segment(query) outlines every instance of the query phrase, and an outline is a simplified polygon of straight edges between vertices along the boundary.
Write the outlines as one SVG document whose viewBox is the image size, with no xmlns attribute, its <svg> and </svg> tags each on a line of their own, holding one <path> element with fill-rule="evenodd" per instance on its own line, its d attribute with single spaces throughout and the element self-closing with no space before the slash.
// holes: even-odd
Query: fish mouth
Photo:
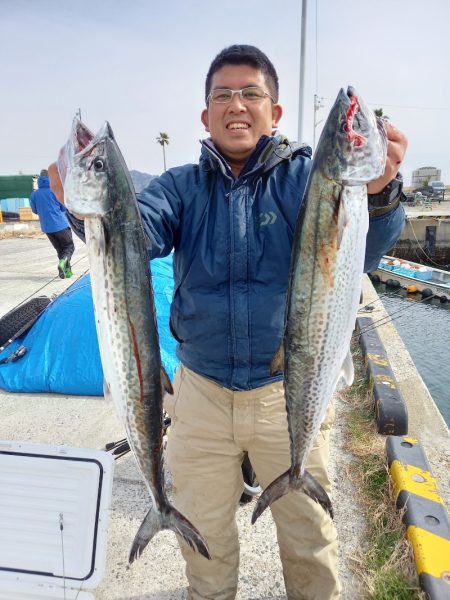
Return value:
<svg viewBox="0 0 450 600">
<path fill-rule="evenodd" d="M 348 98 L 352 98 L 354 97 L 358 98 L 358 94 L 353 86 L 349 85 L 347 88 L 347 96 Z"/>
<path fill-rule="evenodd" d="M 107 192 L 108 170 L 107 149 L 108 139 L 115 139 L 112 130 L 107 121 L 100 130 L 90 141 L 87 146 L 80 149 L 72 158 L 70 169 L 70 175 L 65 178 L 64 189 L 67 208 L 71 213 L 85 218 L 102 216 L 108 212 Z"/>
<path fill-rule="evenodd" d="M 349 85 L 347 88 L 347 97 L 350 101 L 350 105 L 347 114 L 347 116 L 352 109 L 352 105 L 355 105 L 355 110 L 352 115 L 351 121 L 352 131 L 353 129 L 353 122 L 355 121 L 359 122 L 361 118 L 368 120 L 368 116 L 369 110 L 361 99 L 354 87 Z M 383 118 L 375 117 L 376 121 L 376 126 L 381 139 L 381 143 L 384 155 L 387 153 L 387 145 L 388 143 L 386 131 L 383 122 L 384 122 Z M 363 140 L 358 140 L 353 144 L 356 146 L 365 145 L 366 141 L 367 141 L 365 137 L 353 131 L 354 135 L 349 131 L 347 131 L 348 141 L 351 142 L 355 140 L 355 135 L 357 139 L 361 136 L 364 140 L 363 144 L 357 143 Z"/>
<path fill-rule="evenodd" d="M 89 144 L 82 148 L 80 150 L 76 155 L 77 159 L 79 160 L 86 157 L 90 155 L 94 155 L 96 149 L 102 146 L 106 139 L 110 139 L 115 140 L 114 134 L 110 125 L 108 121 L 105 121 L 104 125 L 101 128 L 96 135 L 92 137 Z"/>
<path fill-rule="evenodd" d="M 348 86 L 346 96 L 349 101 L 349 105 L 346 114 L 345 128 L 347 133 L 347 141 L 355 147 L 360 147 L 366 145 L 367 141 L 366 137 L 354 129 L 355 120 L 357 123 L 360 115 L 365 119 L 366 115 L 365 107 L 361 103 L 358 95 L 356 91 L 352 86 Z"/>
</svg>

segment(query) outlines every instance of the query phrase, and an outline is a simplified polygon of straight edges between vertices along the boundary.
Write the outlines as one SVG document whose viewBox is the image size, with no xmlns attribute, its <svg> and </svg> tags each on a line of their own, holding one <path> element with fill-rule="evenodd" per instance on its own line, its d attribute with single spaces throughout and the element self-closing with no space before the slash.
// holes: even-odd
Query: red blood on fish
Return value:
<svg viewBox="0 0 450 600">
<path fill-rule="evenodd" d="M 349 143 L 353 142 L 356 147 L 363 146 L 366 140 L 361 134 L 356 133 L 353 129 L 353 120 L 355 113 L 359 108 L 358 98 L 356 96 L 352 96 L 349 98 L 350 102 L 350 106 L 347 112 L 346 118 L 346 122 L 347 138 Z"/>
</svg>

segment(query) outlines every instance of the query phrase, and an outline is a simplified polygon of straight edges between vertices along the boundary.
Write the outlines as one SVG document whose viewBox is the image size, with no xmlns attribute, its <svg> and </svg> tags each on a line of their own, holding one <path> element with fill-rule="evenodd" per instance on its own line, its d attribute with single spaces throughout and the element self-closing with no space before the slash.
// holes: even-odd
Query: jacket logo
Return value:
<svg viewBox="0 0 450 600">
<path fill-rule="evenodd" d="M 274 224 L 277 219 L 277 215 L 273 212 L 272 211 L 268 212 L 263 212 L 259 214 L 258 219 L 258 227 L 261 227 L 266 225 L 270 225 Z"/>
</svg>

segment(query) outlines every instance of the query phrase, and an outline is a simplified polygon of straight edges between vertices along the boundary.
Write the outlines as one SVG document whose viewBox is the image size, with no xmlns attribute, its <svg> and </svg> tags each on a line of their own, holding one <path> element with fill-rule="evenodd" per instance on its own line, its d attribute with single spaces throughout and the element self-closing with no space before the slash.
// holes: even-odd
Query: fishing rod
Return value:
<svg viewBox="0 0 450 600">
<path fill-rule="evenodd" d="M 35 300 L 41 300 L 37 308 L 37 313 L 35 314 L 10 337 L 0 347 L 0 354 L 17 339 L 23 335 L 37 320 L 52 301 L 46 297 L 39 297 Z M 16 352 L 0 361 L 0 365 L 9 362 L 13 362 L 25 354 L 27 348 L 21 346 Z M 22 348 L 26 349 L 23 351 L 19 352 Z"/>
<path fill-rule="evenodd" d="M 361 332 L 361 334 L 376 328 L 384 324 L 395 321 L 399 320 L 402 316 L 406 316 L 405 315 L 406 310 L 414 308 L 416 305 L 416 301 L 408 307 L 399 309 L 390 314 L 388 314 L 375 321 L 369 326 Z M 417 304 L 430 300 L 438 296 L 429 296 L 417 302 Z M 392 318 L 396 315 L 399 315 L 395 318 Z"/>
<path fill-rule="evenodd" d="M 434 295 L 423 298 L 416 302 L 414 302 L 409 306 L 405 308 L 402 308 L 390 314 L 385 315 L 376 321 L 372 322 L 371 325 L 362 330 L 358 333 L 353 335 L 352 339 L 359 337 L 363 334 L 373 330 L 385 324 L 394 322 L 401 318 L 407 310 L 413 308 L 418 304 L 438 297 L 437 295 Z M 400 315 L 395 318 L 392 317 L 399 314 Z"/>
<path fill-rule="evenodd" d="M 35 296 L 57 278 L 55 277 L 27 297 L 2 318 L 3 319 L 12 313 L 16 313 L 15 319 L 18 320 L 17 312 L 20 308 L 25 306 L 27 302 L 35 301 L 38 305 L 33 307 L 36 312 L 12 335 L 8 339 L 4 341 L 0 347 L 0 354 L 16 340 L 25 334 L 34 324 L 37 320 L 56 298 L 56 294 L 51 298 L 44 296 Z M 15 352 L 0 360 L 0 364 L 14 362 L 23 356 L 27 351 L 26 346 L 20 346 Z M 88 272 L 88 269 L 74 280 L 73 285 Z M 72 293 L 69 290 L 67 294 Z"/>
<path fill-rule="evenodd" d="M 376 299 L 358 309 L 358 312 L 370 312 L 374 309 L 373 305 L 378 302 L 382 302 L 382 299 L 379 295 Z M 404 288 L 400 288 L 397 292 L 391 294 L 391 297 L 398 297 L 403 295 L 399 292 Z"/>
<path fill-rule="evenodd" d="M 20 307 L 37 294 L 44 289 L 49 285 L 54 282 L 54 281 L 59 279 L 59 274 L 51 279 L 46 283 L 42 286 L 33 292 L 27 297 L 20 302 L 14 309 L 18 309 Z M 87 273 L 89 269 L 87 269 L 73 281 L 72 285 L 75 283 L 83 276 Z M 81 257 L 79 260 L 72 264 L 75 265 L 77 264 L 86 257 Z"/>
<path fill-rule="evenodd" d="M 411 308 L 416 304 L 415 302 L 410 306 L 406 307 L 402 307 L 394 311 L 386 316 L 380 317 L 379 321 L 375 321 L 375 323 L 383 320 L 389 317 L 391 317 L 398 314 L 399 313 L 403 313 L 407 308 Z M 428 300 L 435 297 L 436 296 L 430 296 L 422 299 L 423 300 L 418 301 L 418 303 L 424 301 L 424 300 Z M 357 312 L 368 312 L 361 309 Z M 381 297 L 379 301 L 382 301 Z M 372 311 L 367 311 L 370 312 Z"/>
</svg>

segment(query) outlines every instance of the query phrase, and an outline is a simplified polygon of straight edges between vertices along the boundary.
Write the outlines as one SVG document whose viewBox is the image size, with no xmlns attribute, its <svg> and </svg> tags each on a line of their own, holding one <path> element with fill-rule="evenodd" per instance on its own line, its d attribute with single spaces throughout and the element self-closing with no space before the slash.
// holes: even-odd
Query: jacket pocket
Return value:
<svg viewBox="0 0 450 600">
<path fill-rule="evenodd" d="M 177 342 L 181 344 L 183 343 L 183 340 L 177 335 L 173 325 L 172 318 L 170 318 L 169 323 L 169 328 L 172 335 Z"/>
</svg>

